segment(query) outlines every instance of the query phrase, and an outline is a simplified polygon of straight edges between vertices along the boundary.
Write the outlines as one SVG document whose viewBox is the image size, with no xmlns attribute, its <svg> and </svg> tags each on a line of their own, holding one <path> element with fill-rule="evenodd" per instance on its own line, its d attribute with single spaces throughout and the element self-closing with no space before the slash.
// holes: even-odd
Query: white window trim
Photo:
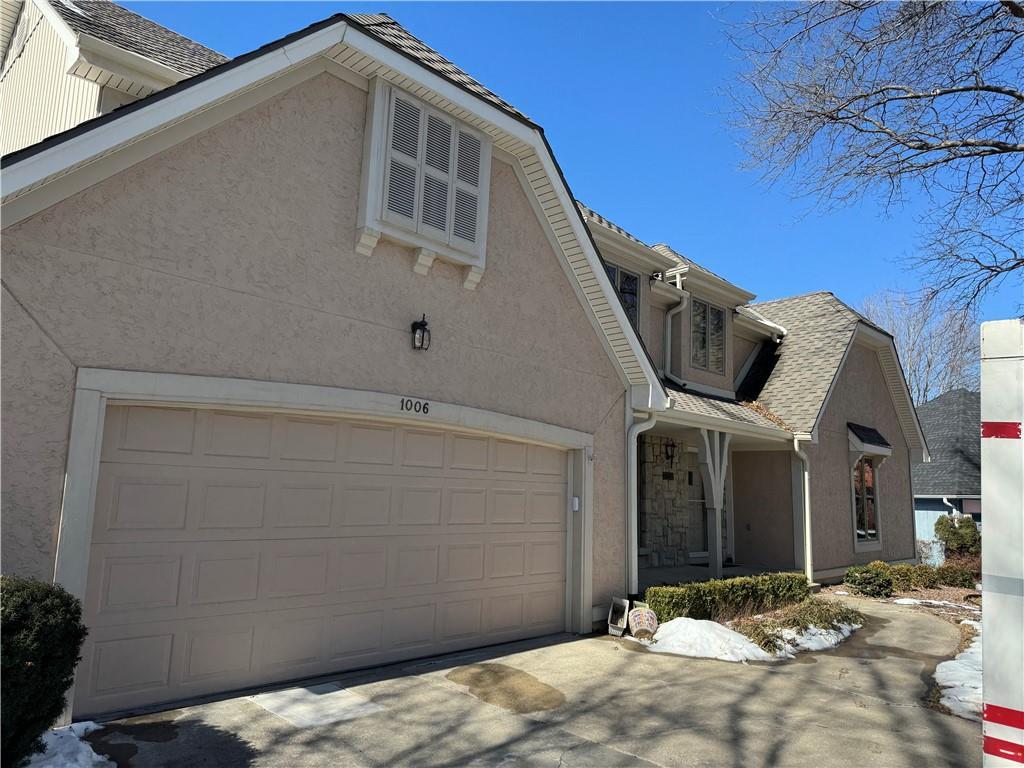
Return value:
<svg viewBox="0 0 1024 768">
<path fill-rule="evenodd" d="M 870 446 L 871 450 L 866 451 L 853 448 L 854 439 L 851 433 L 850 468 L 849 478 L 850 490 L 852 531 L 855 553 L 880 551 L 883 547 L 882 542 L 882 534 L 883 530 L 880 499 L 879 469 L 886 459 L 891 454 L 875 453 L 874 450 L 885 450 L 880 446 Z M 872 459 L 873 465 L 876 539 L 860 540 L 857 535 L 857 500 L 853 474 L 859 461 L 864 457 Z"/>
<path fill-rule="evenodd" d="M 727 353 L 728 346 L 727 313 L 724 307 L 702 299 L 692 298 L 691 303 L 690 337 L 689 341 L 690 351 L 690 367 L 699 370 L 705 371 L 714 375 L 725 376 L 728 368 Z M 694 362 L 694 347 L 692 342 L 693 334 L 693 312 L 697 304 L 703 304 L 707 309 L 707 326 L 705 334 L 706 338 L 707 364 L 702 366 Z M 723 347 L 722 352 L 723 368 L 721 372 L 713 370 L 710 366 L 711 351 L 710 334 L 710 316 L 712 308 L 722 312 L 723 324 Z"/>
<path fill-rule="evenodd" d="M 481 141 L 478 235 L 478 241 L 473 249 L 469 250 L 456 247 L 386 219 L 384 209 L 386 159 L 390 130 L 388 117 L 392 92 L 398 90 L 378 76 L 369 83 L 364 139 L 364 148 L 357 225 L 356 252 L 370 257 L 381 237 L 416 249 L 413 266 L 417 273 L 426 274 L 436 257 L 465 267 L 464 286 L 472 290 L 479 281 L 485 268 L 492 150 L 492 141 L 488 136 L 444 113 L 411 94 L 402 92 L 402 97 L 420 106 L 425 119 L 427 114 L 436 114 L 457 129 L 476 136 Z M 456 184 L 452 183 L 449 205 L 453 205 Z"/>
</svg>

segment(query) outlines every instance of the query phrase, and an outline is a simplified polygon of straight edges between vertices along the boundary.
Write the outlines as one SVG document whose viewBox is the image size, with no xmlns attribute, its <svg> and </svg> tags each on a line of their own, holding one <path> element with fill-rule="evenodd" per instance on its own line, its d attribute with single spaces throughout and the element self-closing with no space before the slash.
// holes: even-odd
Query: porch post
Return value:
<svg viewBox="0 0 1024 768">
<path fill-rule="evenodd" d="M 722 529 L 722 509 L 724 505 L 724 493 L 731 434 L 701 428 L 701 439 L 698 443 L 698 454 L 704 485 L 705 502 L 709 519 L 708 540 L 710 574 L 712 578 L 721 578 L 723 574 L 722 547 L 723 542 Z"/>
</svg>

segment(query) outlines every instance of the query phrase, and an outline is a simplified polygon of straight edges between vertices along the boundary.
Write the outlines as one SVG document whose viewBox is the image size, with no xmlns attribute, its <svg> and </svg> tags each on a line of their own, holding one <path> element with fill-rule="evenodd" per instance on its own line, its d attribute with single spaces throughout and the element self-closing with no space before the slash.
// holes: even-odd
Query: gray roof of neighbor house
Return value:
<svg viewBox="0 0 1024 768">
<path fill-rule="evenodd" d="M 585 218 L 590 218 L 602 226 L 618 234 L 635 243 L 647 247 L 651 247 L 626 230 L 595 211 L 577 199 L 576 203 L 583 214 Z"/>
<path fill-rule="evenodd" d="M 980 465 L 980 393 L 964 389 L 953 390 L 917 407 L 917 413 L 931 453 L 931 462 L 912 465 L 913 493 L 917 495 L 960 497 L 965 496 L 979 496 L 981 492 Z"/>
<path fill-rule="evenodd" d="M 787 334 L 781 344 L 764 346 L 736 393 L 740 400 L 758 401 L 797 432 L 811 432 L 814 426 L 858 324 L 866 323 L 878 329 L 861 315 L 828 292 L 818 292 L 751 305 L 755 312 L 786 329 Z"/>
<path fill-rule="evenodd" d="M 150 59 L 188 76 L 196 75 L 227 61 L 228 57 L 107 0 L 52 0 L 50 5 L 74 32 L 91 36 L 115 46 Z"/>
</svg>

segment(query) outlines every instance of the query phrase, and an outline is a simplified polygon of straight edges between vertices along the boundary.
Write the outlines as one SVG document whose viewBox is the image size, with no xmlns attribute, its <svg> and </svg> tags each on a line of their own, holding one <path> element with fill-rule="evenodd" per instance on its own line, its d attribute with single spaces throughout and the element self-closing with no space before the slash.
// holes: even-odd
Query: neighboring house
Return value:
<svg viewBox="0 0 1024 768">
<path fill-rule="evenodd" d="M 89 631 L 73 697 L 75 716 L 130 710 L 216 692 L 561 631 L 588 632 L 615 595 L 636 592 L 643 583 L 768 568 L 802 568 L 815 579 L 835 579 L 852 563 L 914 558 L 910 467 L 927 453 L 890 337 L 826 292 L 752 305 L 753 295 L 663 246 L 650 247 L 574 200 L 539 126 L 383 15 L 337 15 L 226 63 L 131 14 L 106 28 L 99 21 L 122 13 L 106 2 L 27 0 L 18 24 L 50 25 L 66 63 L 83 54 L 83 30 L 112 47 L 162 39 L 159 59 L 213 68 L 85 122 L 6 156 L 3 161 L 3 570 L 57 581 L 82 598 Z M 32 71 L 8 78 L 11 100 L 23 99 Z M 6 68 L 32 65 L 24 54 Z"/>
<path fill-rule="evenodd" d="M 980 393 L 964 389 L 956 389 L 941 395 L 916 408 L 931 454 L 931 463 L 916 465 L 913 469 L 913 482 L 916 536 L 923 540 L 934 539 L 934 524 L 941 515 L 958 514 L 969 515 L 981 526 L 981 483 L 980 460 L 981 442 Z"/>
</svg>

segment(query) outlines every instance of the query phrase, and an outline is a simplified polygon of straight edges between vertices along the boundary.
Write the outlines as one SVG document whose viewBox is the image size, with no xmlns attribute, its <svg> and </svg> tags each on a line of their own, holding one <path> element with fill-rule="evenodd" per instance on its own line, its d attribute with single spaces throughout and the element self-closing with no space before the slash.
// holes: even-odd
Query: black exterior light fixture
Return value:
<svg viewBox="0 0 1024 768">
<path fill-rule="evenodd" d="M 665 454 L 670 466 L 673 466 L 675 462 L 676 452 L 676 443 L 670 439 L 665 445 Z"/>
<path fill-rule="evenodd" d="M 412 345 L 412 349 L 424 351 L 429 348 L 431 339 L 431 334 L 424 314 L 421 320 L 411 323 Z"/>
</svg>

